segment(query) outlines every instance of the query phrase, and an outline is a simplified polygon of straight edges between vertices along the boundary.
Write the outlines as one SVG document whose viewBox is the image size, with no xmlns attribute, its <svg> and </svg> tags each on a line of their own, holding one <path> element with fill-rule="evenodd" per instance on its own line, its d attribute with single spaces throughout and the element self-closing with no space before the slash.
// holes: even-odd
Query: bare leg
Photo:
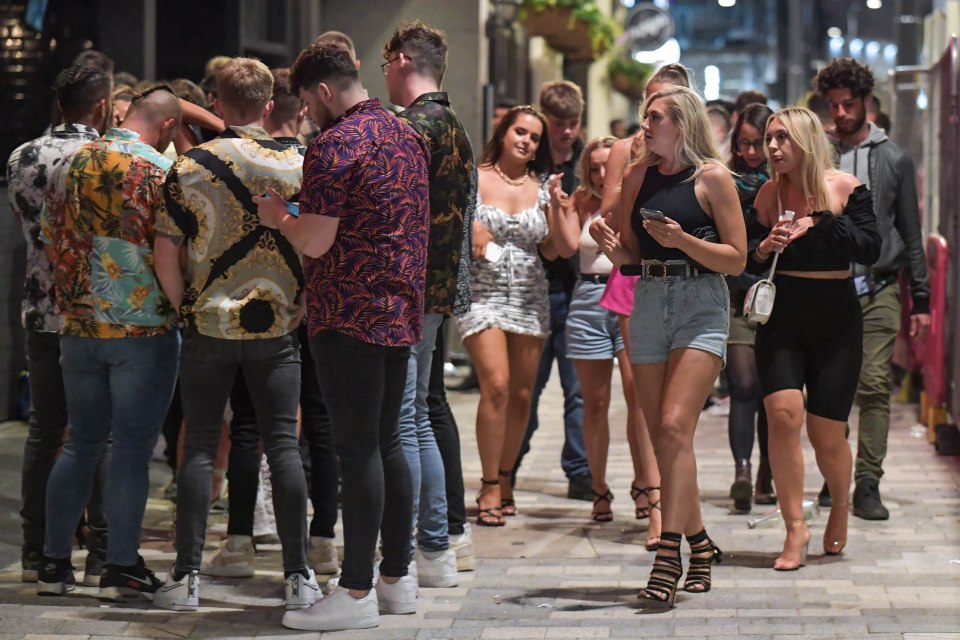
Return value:
<svg viewBox="0 0 960 640">
<path fill-rule="evenodd" d="M 634 471 L 634 475 L 631 485 L 631 494 L 634 500 L 636 509 L 645 509 L 649 512 L 648 501 L 643 493 L 637 494 L 637 490 L 645 487 L 643 460 L 638 436 L 637 415 L 639 411 L 637 404 L 632 368 L 629 362 L 629 339 L 628 318 L 624 316 L 618 316 L 618 322 L 624 342 L 624 350 L 616 354 L 618 364 L 621 376 L 622 385 L 627 412 L 626 433 Z M 650 451 L 652 459 L 652 445 Z M 649 443 L 649 434 L 646 439 Z"/>
<path fill-rule="evenodd" d="M 825 418 L 807 413 L 807 432 L 814 449 L 818 466 L 828 486 L 833 501 L 823 540 L 824 552 L 831 555 L 839 554 L 846 544 L 848 515 L 849 511 L 849 493 L 853 463 L 851 450 L 845 436 L 846 423 Z"/>
<path fill-rule="evenodd" d="M 499 454 L 499 467 L 497 472 L 500 482 L 501 502 L 513 501 L 513 490 L 510 484 L 510 471 L 514 468 L 522 443 L 530 415 L 531 398 L 542 351 L 545 344 L 545 339 L 522 335 L 506 333 L 507 353 L 510 373 L 506 406 L 506 417 L 503 444 Z"/>
<path fill-rule="evenodd" d="M 592 487 L 595 497 L 593 513 L 593 519 L 599 521 L 607 521 L 612 519 L 611 506 L 609 500 L 605 498 L 609 489 L 606 480 L 606 472 L 610 437 L 608 415 L 611 391 L 612 360 L 599 360 L 575 359 L 574 364 L 580 381 L 584 407 L 583 422 L 583 433 L 586 452 L 592 479 Z"/>
<path fill-rule="evenodd" d="M 800 390 L 789 389 L 773 393 L 763 398 L 768 418 L 769 440 L 769 458 L 778 493 L 778 500 L 786 529 L 786 537 L 781 555 L 775 561 L 774 570 L 795 570 L 802 564 L 810 535 L 803 518 L 802 508 L 804 467 L 800 436 L 804 411 L 803 397 Z"/>
<path fill-rule="evenodd" d="M 470 355 L 477 375 L 480 388 L 480 398 L 478 403 L 476 428 L 478 450 L 481 462 L 483 480 L 497 480 L 499 460 L 504 441 L 510 376 L 506 333 L 492 327 L 465 338 L 464 344 Z M 501 500 L 499 485 L 490 483 L 482 485 L 477 500 L 480 509 L 495 515 L 488 517 L 481 513 L 478 522 L 493 524 L 503 523 L 500 507 Z"/>
</svg>

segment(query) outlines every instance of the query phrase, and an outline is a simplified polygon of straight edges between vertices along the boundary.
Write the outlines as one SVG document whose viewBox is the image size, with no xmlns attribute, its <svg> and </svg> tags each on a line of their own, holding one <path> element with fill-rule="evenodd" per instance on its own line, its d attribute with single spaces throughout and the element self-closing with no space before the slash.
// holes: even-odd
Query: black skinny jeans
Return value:
<svg viewBox="0 0 960 640">
<path fill-rule="evenodd" d="M 342 479 L 341 494 L 343 518 L 344 550 L 340 586 L 349 589 L 366 590 L 372 588 L 374 555 L 379 531 L 381 535 L 383 559 L 379 569 L 384 576 L 399 577 L 407 575 L 412 531 L 412 482 L 399 437 L 399 413 L 406 381 L 410 348 L 406 347 L 390 347 L 367 343 L 334 331 L 323 331 L 310 338 L 311 350 L 317 365 L 318 378 L 334 430 L 335 451 L 339 459 Z"/>
<path fill-rule="evenodd" d="M 463 535 L 466 519 L 466 511 L 464 499 L 464 488 L 458 427 L 446 396 L 444 378 L 446 322 L 439 329 L 431 369 L 427 401 L 429 418 L 444 466 L 445 476 L 449 535 Z"/>
<path fill-rule="evenodd" d="M 756 415 L 756 430 L 761 459 L 767 458 L 767 419 L 762 400 L 756 363 L 754 346 L 746 344 L 728 345 L 728 351 L 726 372 L 730 396 L 730 412 L 728 422 L 728 431 L 729 441 L 734 460 L 749 460 L 753 452 Z"/>
</svg>

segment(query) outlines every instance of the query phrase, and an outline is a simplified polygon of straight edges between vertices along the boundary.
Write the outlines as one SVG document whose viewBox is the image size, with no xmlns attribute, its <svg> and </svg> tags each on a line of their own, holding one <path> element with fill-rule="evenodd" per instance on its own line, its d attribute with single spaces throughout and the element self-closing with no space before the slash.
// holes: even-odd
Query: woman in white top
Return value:
<svg viewBox="0 0 960 640">
<path fill-rule="evenodd" d="M 478 167 L 478 198 L 474 224 L 472 276 L 472 302 L 470 311 L 459 319 L 459 327 L 478 376 L 480 395 L 477 413 L 477 440 L 483 475 L 478 501 L 477 525 L 502 527 L 505 515 L 516 515 L 510 479 L 529 417 L 531 393 L 548 330 L 549 313 L 547 280 L 537 250 L 549 259 L 573 254 L 576 249 L 577 221 L 557 175 L 542 181 L 552 168 L 545 118 L 531 105 L 511 108 L 499 123 Z"/>
<path fill-rule="evenodd" d="M 573 202 L 582 228 L 579 240 L 580 281 L 575 285 L 568 314 L 566 329 L 568 358 L 572 358 L 580 381 L 584 407 L 583 426 L 585 447 L 593 484 L 594 504 L 591 518 L 599 523 L 613 520 L 611 505 L 614 496 L 606 480 L 607 455 L 610 437 L 608 415 L 611 393 L 611 382 L 614 360 L 619 366 L 627 409 L 627 435 L 634 467 L 633 487 L 643 487 L 643 474 L 637 442 L 637 415 L 632 373 L 616 313 L 599 305 L 614 265 L 603 253 L 589 232 L 590 224 L 601 217 L 600 203 L 604 186 L 605 165 L 616 138 L 606 137 L 591 140 L 581 153 L 579 168 L 581 179 L 580 186 L 573 195 Z"/>
</svg>

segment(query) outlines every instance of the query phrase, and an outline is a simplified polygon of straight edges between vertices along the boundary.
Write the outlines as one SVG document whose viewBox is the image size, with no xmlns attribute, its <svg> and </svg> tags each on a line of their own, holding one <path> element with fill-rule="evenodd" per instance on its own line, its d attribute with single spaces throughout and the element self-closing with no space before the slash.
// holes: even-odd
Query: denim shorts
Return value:
<svg viewBox="0 0 960 640">
<path fill-rule="evenodd" d="M 612 359 L 625 348 L 619 327 L 617 314 L 600 306 L 599 303 L 606 285 L 578 280 L 575 286 L 569 307 L 566 327 L 567 357 L 577 359 L 601 360 Z"/>
<path fill-rule="evenodd" d="M 662 279 L 640 279 L 636 282 L 634 307 L 629 320 L 630 340 L 630 361 L 635 364 L 648 364 L 666 362 L 670 351 L 680 348 L 693 348 L 717 355 L 725 365 L 727 340 L 729 328 L 729 292 L 724 278 L 716 273 L 690 277 L 666 277 Z"/>
</svg>

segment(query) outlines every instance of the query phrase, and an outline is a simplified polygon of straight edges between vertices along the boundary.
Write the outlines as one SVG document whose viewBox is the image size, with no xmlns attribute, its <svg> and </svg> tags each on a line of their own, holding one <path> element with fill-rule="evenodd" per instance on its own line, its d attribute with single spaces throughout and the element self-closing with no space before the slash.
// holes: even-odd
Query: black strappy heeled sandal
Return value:
<svg viewBox="0 0 960 640">
<path fill-rule="evenodd" d="M 641 488 L 634 484 L 631 484 L 630 495 L 634 502 L 642 495 L 646 496 L 646 497 L 649 502 L 649 492 L 655 490 L 659 490 L 659 487 L 647 487 Z M 635 518 L 638 520 L 646 519 L 650 517 L 653 508 L 649 506 L 643 507 L 635 507 Z"/>
<path fill-rule="evenodd" d="M 687 538 L 691 553 L 686 579 L 684 585 L 684 590 L 691 593 L 705 593 L 711 590 L 711 566 L 715 560 L 718 564 L 722 562 L 722 552 L 709 537 L 704 529 L 693 536 Z M 709 553 L 708 557 L 695 557 L 699 554 Z"/>
<path fill-rule="evenodd" d="M 501 499 L 501 512 L 504 517 L 512 517 L 518 514 L 515 501 L 513 498 L 508 498 L 504 499 Z M 512 476 L 511 470 L 504 470 L 502 469 L 498 471 L 498 475 L 502 478 L 510 479 Z"/>
<path fill-rule="evenodd" d="M 593 491 L 594 498 L 593 502 L 594 506 L 591 516 L 594 521 L 599 522 L 609 522 L 613 520 L 613 512 L 609 507 L 615 497 L 609 489 L 603 494 Z M 607 510 L 601 511 L 597 511 L 597 504 L 605 500 L 608 504 Z"/>
<path fill-rule="evenodd" d="M 476 522 L 477 526 L 496 527 L 504 526 L 503 515 L 501 507 L 480 508 L 480 495 L 482 492 L 482 487 L 476 498 L 476 502 L 478 507 L 478 512 Z M 499 486 L 499 480 L 495 479 L 491 480 L 481 479 L 482 486 Z"/>
<path fill-rule="evenodd" d="M 661 535 L 657 553 L 647 586 L 639 592 L 637 597 L 672 607 L 675 600 L 677 586 L 682 574 L 682 563 L 680 557 L 680 548 L 682 537 L 681 533 L 663 532 Z"/>
</svg>

